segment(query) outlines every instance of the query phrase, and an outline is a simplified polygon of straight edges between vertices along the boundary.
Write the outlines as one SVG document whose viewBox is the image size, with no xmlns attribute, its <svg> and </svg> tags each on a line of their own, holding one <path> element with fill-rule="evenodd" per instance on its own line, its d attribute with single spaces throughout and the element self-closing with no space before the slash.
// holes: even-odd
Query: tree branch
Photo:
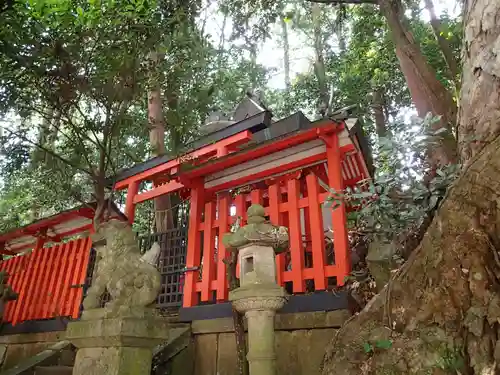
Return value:
<svg viewBox="0 0 500 375">
<path fill-rule="evenodd" d="M 90 160 L 88 156 L 89 152 L 84 142 L 84 139 L 90 142 L 99 147 L 92 139 L 85 135 L 83 140 L 81 135 L 80 130 L 77 125 L 74 124 L 69 114 L 65 112 L 63 113 L 61 107 L 54 107 L 55 110 L 59 111 L 60 118 L 64 116 L 66 125 L 68 125 L 72 129 L 75 134 L 75 137 L 71 137 L 62 130 L 62 126 L 59 126 L 54 123 L 52 125 L 57 131 L 59 133 L 63 135 L 69 143 L 77 147 L 82 147 L 82 154 L 89 168 L 89 171 L 92 171 L 94 167 Z M 30 106 L 26 107 L 37 113 L 44 119 L 47 119 L 46 114 L 39 108 L 35 106 Z"/>
<path fill-rule="evenodd" d="M 30 139 L 18 132 L 13 131 L 2 126 L 0 127 L 6 131 L 11 135 L 18 137 L 36 147 L 49 154 L 55 158 L 59 160 L 65 164 L 82 172 L 90 176 L 94 179 L 94 176 L 92 172 L 81 167 L 76 165 L 58 154 L 51 150 L 41 145 L 36 142 L 30 140 Z"/>
</svg>

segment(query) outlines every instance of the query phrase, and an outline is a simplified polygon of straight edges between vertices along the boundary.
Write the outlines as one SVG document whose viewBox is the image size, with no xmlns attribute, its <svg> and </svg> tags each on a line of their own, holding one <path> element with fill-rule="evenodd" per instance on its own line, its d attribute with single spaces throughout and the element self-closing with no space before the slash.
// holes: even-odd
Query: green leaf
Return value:
<svg viewBox="0 0 500 375">
<path fill-rule="evenodd" d="M 369 343 L 365 342 L 363 345 L 364 352 L 367 353 L 367 354 L 372 352 L 373 350 L 373 346 Z"/>
<path fill-rule="evenodd" d="M 429 209 L 431 209 L 435 208 L 436 205 L 440 197 L 436 195 L 434 195 L 430 197 L 429 204 Z"/>
<path fill-rule="evenodd" d="M 334 210 L 340 207 L 341 206 L 341 202 L 336 200 L 337 201 L 333 201 L 333 203 L 331 207 L 332 210 Z"/>
<path fill-rule="evenodd" d="M 383 349 L 390 349 L 392 346 L 392 340 L 377 340 L 375 344 L 376 348 Z"/>
</svg>

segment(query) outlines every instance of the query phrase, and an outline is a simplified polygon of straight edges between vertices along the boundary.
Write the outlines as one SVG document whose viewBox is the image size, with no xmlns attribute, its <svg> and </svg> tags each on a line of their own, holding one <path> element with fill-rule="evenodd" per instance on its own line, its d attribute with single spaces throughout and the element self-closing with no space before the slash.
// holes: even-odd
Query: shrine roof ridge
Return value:
<svg viewBox="0 0 500 375">
<path fill-rule="evenodd" d="M 178 158 L 184 154 L 217 142 L 243 131 L 248 130 L 253 133 L 253 138 L 251 142 L 241 146 L 240 152 L 244 152 L 245 149 L 258 146 L 258 145 L 290 136 L 301 131 L 311 129 L 318 126 L 325 121 L 340 122 L 351 122 L 347 128 L 349 135 L 354 136 L 358 139 L 360 149 L 364 159 L 370 175 L 373 176 L 374 170 L 373 161 L 369 144 L 363 133 L 362 126 L 360 119 L 355 117 L 343 119 L 333 118 L 335 119 L 324 118 L 312 122 L 300 111 L 277 121 L 271 123 L 271 113 L 266 110 L 227 127 L 206 135 L 192 142 L 185 147 L 182 153 L 176 156 L 165 155 L 149 159 L 130 168 L 121 171 L 107 180 L 108 186 L 112 187 L 114 183 L 121 181 L 162 164 L 174 159 Z"/>
<path fill-rule="evenodd" d="M 149 159 L 132 167 L 121 170 L 114 176 L 107 178 L 107 185 L 110 187 L 115 183 L 162 164 L 174 159 L 178 158 L 187 153 L 214 143 L 246 130 L 255 133 L 267 128 L 271 123 L 271 112 L 266 110 L 257 114 L 235 123 L 227 127 L 201 137 L 188 144 L 180 153 L 174 156 L 170 154 L 160 156 Z"/>
</svg>

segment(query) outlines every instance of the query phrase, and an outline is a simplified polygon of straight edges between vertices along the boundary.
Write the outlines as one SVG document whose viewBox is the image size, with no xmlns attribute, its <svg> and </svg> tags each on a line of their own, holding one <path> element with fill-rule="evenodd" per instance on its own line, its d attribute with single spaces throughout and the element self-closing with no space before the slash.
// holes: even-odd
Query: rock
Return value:
<svg viewBox="0 0 500 375">
<path fill-rule="evenodd" d="M 379 290 L 380 292 L 390 279 L 392 270 L 397 267 L 395 256 L 397 252 L 396 246 L 394 242 L 387 242 L 380 240 L 376 240 L 369 245 L 368 254 L 366 258 L 366 261 L 371 274 L 375 280 L 378 292 Z"/>
</svg>

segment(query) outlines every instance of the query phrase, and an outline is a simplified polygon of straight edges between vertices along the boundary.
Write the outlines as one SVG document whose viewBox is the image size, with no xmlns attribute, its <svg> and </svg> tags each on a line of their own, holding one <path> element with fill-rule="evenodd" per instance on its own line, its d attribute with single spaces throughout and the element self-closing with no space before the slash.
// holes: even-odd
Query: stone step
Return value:
<svg viewBox="0 0 500 375">
<path fill-rule="evenodd" d="M 157 363 L 164 363 L 168 361 L 177 354 L 188 346 L 191 340 L 191 329 L 189 324 L 180 324 L 171 329 L 171 336 L 167 342 L 154 348 L 153 351 L 154 361 Z"/>
<path fill-rule="evenodd" d="M 24 359 L 20 362 L 14 366 L 8 369 L 2 371 L 2 375 L 24 375 L 33 374 L 33 369 L 37 367 L 46 367 L 57 364 L 59 360 L 59 356 L 62 350 L 70 348 L 71 344 L 67 341 L 61 341 L 52 345 L 46 349 L 38 353 L 31 357 Z"/>
<path fill-rule="evenodd" d="M 40 366 L 35 368 L 34 375 L 72 375 L 73 367 L 69 366 L 52 366 L 44 367 Z"/>
<path fill-rule="evenodd" d="M 59 359 L 57 364 L 60 366 L 68 366 L 72 367 L 74 364 L 76 356 L 76 349 L 74 348 L 67 348 L 69 349 L 62 350 L 59 356 Z"/>
</svg>

